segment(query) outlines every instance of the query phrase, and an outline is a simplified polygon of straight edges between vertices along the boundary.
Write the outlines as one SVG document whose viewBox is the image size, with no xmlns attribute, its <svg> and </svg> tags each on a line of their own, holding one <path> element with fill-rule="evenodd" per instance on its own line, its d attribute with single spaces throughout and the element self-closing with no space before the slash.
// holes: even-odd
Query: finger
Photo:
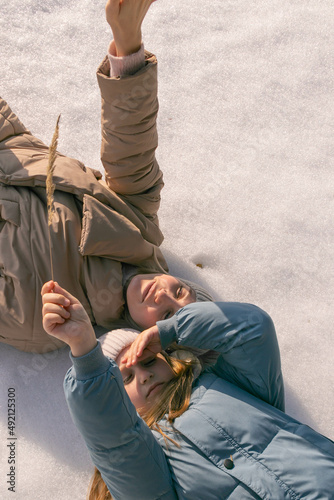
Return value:
<svg viewBox="0 0 334 500">
<path fill-rule="evenodd" d="M 57 314 L 51 313 L 49 313 L 43 317 L 43 326 L 46 332 L 50 334 L 52 334 L 53 331 L 56 326 L 65 322 L 65 319 L 60 316 Z"/>
<path fill-rule="evenodd" d="M 136 339 L 137 344 L 135 347 L 134 345 L 133 354 L 134 355 L 138 358 L 143 354 L 143 352 L 149 343 L 150 341 L 150 337 L 144 334 L 145 335 L 140 335 L 138 339 Z"/>
<path fill-rule="evenodd" d="M 69 300 L 71 304 L 80 304 L 80 303 L 76 297 L 75 297 L 66 290 L 60 286 L 57 282 L 55 282 L 54 291 L 55 292 L 61 294 Z"/>
<path fill-rule="evenodd" d="M 60 315 L 63 319 L 69 319 L 70 317 L 70 312 L 60 305 L 48 302 L 49 303 L 44 304 L 42 310 L 42 312 L 43 318 L 46 314 L 53 313 Z"/>
<path fill-rule="evenodd" d="M 136 346 L 138 341 L 138 337 L 131 345 L 125 356 L 121 359 L 121 363 L 125 364 L 126 363 L 130 363 L 130 364 L 126 366 L 130 366 L 132 360 L 137 349 Z"/>
<path fill-rule="evenodd" d="M 47 282 L 42 286 L 41 293 L 41 295 L 44 295 L 46 293 L 50 293 L 53 289 L 55 285 L 54 281 L 52 280 L 51 280 Z"/>
<path fill-rule="evenodd" d="M 131 360 L 133 356 L 132 352 L 133 348 L 133 344 L 137 341 L 134 341 L 129 348 L 126 354 L 121 359 L 121 363 L 124 364 Z"/>
<path fill-rule="evenodd" d="M 151 340 L 145 335 L 140 334 L 138 337 L 131 346 L 128 356 L 128 358 L 126 366 L 129 367 L 132 365 L 136 364 L 138 360 L 141 356 L 144 350 Z"/>
<path fill-rule="evenodd" d="M 64 307 L 66 307 L 70 305 L 70 300 L 67 298 L 62 294 L 56 293 L 45 293 L 42 297 L 42 303 L 45 304 L 49 303 L 58 304 Z"/>
</svg>

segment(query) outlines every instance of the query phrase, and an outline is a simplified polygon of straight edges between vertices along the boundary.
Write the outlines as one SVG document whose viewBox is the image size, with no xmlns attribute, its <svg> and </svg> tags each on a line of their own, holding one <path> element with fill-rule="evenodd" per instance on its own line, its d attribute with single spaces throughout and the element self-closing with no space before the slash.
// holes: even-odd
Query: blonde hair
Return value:
<svg viewBox="0 0 334 500">
<path fill-rule="evenodd" d="M 100 471 L 95 467 L 94 472 L 89 485 L 89 490 L 87 500 L 114 500 L 110 493 L 105 483 L 102 478 Z"/>
<path fill-rule="evenodd" d="M 167 445 L 167 440 L 173 443 L 174 445 L 179 446 L 175 441 L 167 436 L 161 428 L 159 422 L 165 417 L 166 421 L 173 426 L 174 420 L 185 412 L 188 408 L 190 401 L 193 379 L 193 367 L 195 363 L 194 359 L 186 360 L 176 359 L 162 352 L 167 362 L 171 367 L 175 375 L 166 385 L 159 397 L 148 411 L 144 412 L 138 412 L 151 430 L 155 430 L 161 434 Z M 113 499 L 103 479 L 99 470 L 95 468 L 89 487 L 88 500 L 111 500 Z"/>
</svg>

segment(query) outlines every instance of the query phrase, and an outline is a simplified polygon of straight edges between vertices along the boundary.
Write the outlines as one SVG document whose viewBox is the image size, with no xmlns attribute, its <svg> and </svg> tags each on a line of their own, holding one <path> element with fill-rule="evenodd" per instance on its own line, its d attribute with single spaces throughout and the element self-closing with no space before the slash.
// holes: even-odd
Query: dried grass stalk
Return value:
<svg viewBox="0 0 334 500">
<path fill-rule="evenodd" d="M 60 114 L 57 120 L 56 125 L 51 144 L 49 148 L 49 155 L 47 171 L 46 184 L 47 203 L 48 217 L 48 222 L 49 244 L 50 253 L 51 271 L 52 280 L 54 280 L 53 266 L 51 246 L 51 231 L 50 227 L 52 223 L 53 214 L 55 213 L 54 207 L 54 198 L 53 196 L 55 188 L 55 185 L 53 181 L 53 175 L 55 167 L 55 161 L 58 142 Z"/>
<path fill-rule="evenodd" d="M 55 129 L 51 144 L 49 148 L 49 155 L 47 171 L 46 186 L 47 199 L 48 215 L 48 225 L 50 226 L 52 223 L 52 219 L 54 212 L 54 200 L 53 195 L 55 188 L 53 181 L 53 175 L 55 167 L 56 150 L 57 150 L 59 132 L 59 128 L 60 114 L 57 120 Z"/>
</svg>

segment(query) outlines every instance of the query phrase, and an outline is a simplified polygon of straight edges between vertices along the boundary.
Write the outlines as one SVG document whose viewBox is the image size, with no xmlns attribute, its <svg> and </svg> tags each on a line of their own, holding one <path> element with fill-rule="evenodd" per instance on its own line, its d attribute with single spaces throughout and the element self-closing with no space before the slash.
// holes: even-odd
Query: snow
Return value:
<svg viewBox="0 0 334 500">
<path fill-rule="evenodd" d="M 275 323 L 281 350 L 288 413 L 329 437 L 334 438 L 333 309 L 333 206 L 334 202 L 333 145 L 333 13 L 331 0 L 258 0 L 158 1 L 150 9 L 143 29 L 146 48 L 154 52 L 159 60 L 159 140 L 158 159 L 164 171 L 165 185 L 159 221 L 166 238 L 162 246 L 172 273 L 202 284 L 219 299 L 255 303 L 270 313 Z M 1 5 L 0 34 L 1 94 L 28 128 L 49 145 L 58 113 L 62 114 L 59 149 L 63 153 L 79 159 L 89 166 L 100 169 L 100 99 L 95 72 L 107 49 L 111 36 L 104 18 L 104 3 L 96 0 L 24 0 L 12 0 Z M 70 362 L 67 349 L 45 356 L 23 353 L 0 343 L 0 497 L 19 500 L 62 499 L 84 499 L 92 469 L 88 453 L 69 416 L 62 390 L 62 381 Z M 7 391 L 11 386 L 16 390 L 17 473 L 15 494 L 8 491 Z"/>
</svg>

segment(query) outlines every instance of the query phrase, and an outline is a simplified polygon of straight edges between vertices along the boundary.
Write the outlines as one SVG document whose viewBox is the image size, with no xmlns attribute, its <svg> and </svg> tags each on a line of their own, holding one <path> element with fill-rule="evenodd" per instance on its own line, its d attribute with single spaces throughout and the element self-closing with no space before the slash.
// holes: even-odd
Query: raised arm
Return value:
<svg viewBox="0 0 334 500">
<path fill-rule="evenodd" d="M 48 333 L 67 343 L 70 347 L 73 366 L 67 373 L 64 383 L 65 394 L 71 415 L 87 446 L 94 464 L 99 470 L 109 490 L 116 498 L 146 500 L 177 500 L 164 452 L 151 431 L 137 413 L 126 392 L 118 366 L 103 355 L 100 344 L 96 339 L 88 317 L 83 307 L 78 300 L 54 282 L 48 282 L 42 288 L 43 306 L 43 326 Z"/>
<path fill-rule="evenodd" d="M 214 366 L 214 371 L 219 375 L 272 405 L 284 411 L 284 392 L 279 349 L 275 329 L 272 321 L 268 314 L 256 306 L 249 304 L 220 302 L 214 303 L 205 302 L 191 304 L 182 309 L 170 320 L 158 323 L 159 330 L 163 348 L 175 339 L 179 344 L 218 351 L 221 355 Z"/>
<path fill-rule="evenodd" d="M 110 77 L 110 62 L 108 57 L 103 61 L 97 73 L 102 99 L 102 143 L 101 156 L 106 175 L 106 181 L 109 187 L 151 219 L 155 221 L 160 202 L 160 192 L 163 186 L 162 175 L 155 157 L 155 151 L 157 144 L 156 118 L 158 109 L 157 92 L 157 62 L 154 56 L 146 52 L 142 67 L 133 74 L 122 75 Z M 108 0 L 106 7 L 106 16 L 113 33 L 113 41 L 110 48 L 111 53 L 119 57 L 126 57 L 137 52 L 141 46 L 141 25 L 152 0 Z"/>
<path fill-rule="evenodd" d="M 211 369 L 218 375 L 274 406 L 284 411 L 284 391 L 279 349 L 274 326 L 272 320 L 264 311 L 253 305 L 240 303 L 212 302 L 196 302 L 188 305 L 181 309 L 171 318 L 157 323 L 157 326 L 143 332 L 133 344 L 129 356 L 133 364 L 146 346 L 155 352 L 168 347 L 171 343 L 176 342 L 180 345 L 199 348 L 206 350 L 214 350 L 220 353 L 215 365 Z"/>
<path fill-rule="evenodd" d="M 99 343 L 97 347 L 85 356 L 77 358 L 72 358 L 73 366 L 68 372 L 65 378 L 64 385 L 65 395 L 73 421 L 84 439 L 89 451 L 93 462 L 100 472 L 109 490 L 116 498 L 129 499 L 155 500 L 157 499 L 172 500 L 176 499 L 165 455 L 161 447 L 155 439 L 151 431 L 138 415 L 125 390 L 121 374 L 117 365 L 104 356 Z"/>
</svg>

